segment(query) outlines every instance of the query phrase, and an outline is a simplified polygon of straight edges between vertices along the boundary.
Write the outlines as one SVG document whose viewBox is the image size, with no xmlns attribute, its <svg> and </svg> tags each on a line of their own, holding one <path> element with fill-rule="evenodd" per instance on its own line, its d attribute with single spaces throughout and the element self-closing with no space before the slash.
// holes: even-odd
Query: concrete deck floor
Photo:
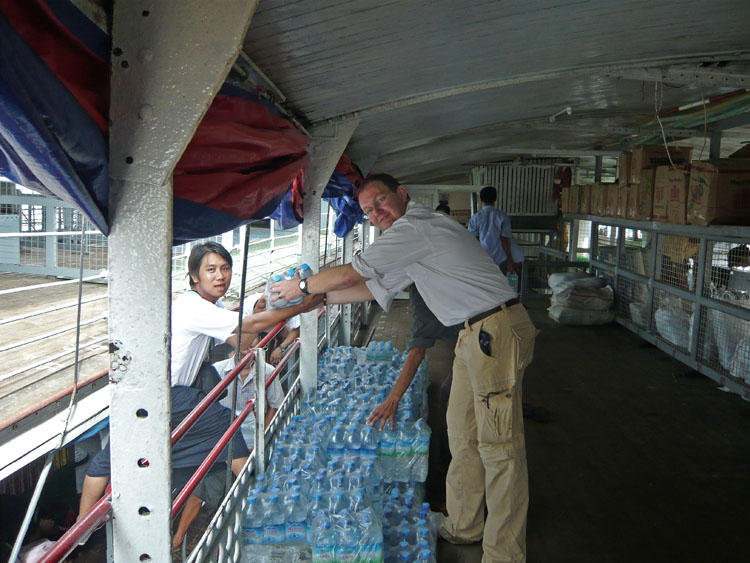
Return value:
<svg viewBox="0 0 750 563">
<path fill-rule="evenodd" d="M 719 391 L 716 384 L 616 324 L 600 327 L 564 327 L 548 318 L 543 300 L 529 304 L 530 315 L 541 332 L 537 340 L 534 363 L 527 369 L 524 384 L 524 403 L 532 406 L 532 417 L 525 420 L 530 487 L 527 542 L 528 562 L 565 562 L 750 561 L 750 547 L 746 536 L 750 519 L 750 404 L 735 395 Z M 389 313 L 376 315 L 372 340 L 392 340 L 401 351 L 408 340 L 410 321 L 406 302 L 396 302 Z M 440 343 L 427 354 L 430 371 L 430 423 L 433 429 L 442 413 L 438 398 L 441 383 L 449 372 L 453 351 Z M 481 545 L 456 547 L 439 541 L 438 562 L 468 562 L 481 561 Z M 440 443 L 433 439 L 427 499 L 435 505 L 444 499 L 444 477 L 437 474 Z"/>
</svg>

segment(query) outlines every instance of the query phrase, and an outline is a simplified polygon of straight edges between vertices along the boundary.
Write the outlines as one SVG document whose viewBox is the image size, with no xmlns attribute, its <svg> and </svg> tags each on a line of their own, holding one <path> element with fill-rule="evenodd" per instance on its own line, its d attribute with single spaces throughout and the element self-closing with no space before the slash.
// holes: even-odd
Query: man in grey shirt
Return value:
<svg viewBox="0 0 750 563">
<path fill-rule="evenodd" d="M 288 299 L 294 299 L 305 293 L 327 293 L 329 304 L 375 299 L 386 311 L 397 292 L 414 283 L 429 308 L 444 326 L 462 325 L 456 346 L 452 385 L 447 416 L 449 440 L 453 458 L 446 479 L 447 517 L 440 529 L 441 537 L 455 543 L 483 541 L 484 561 L 524 561 L 528 486 L 521 400 L 522 376 L 533 355 L 534 341 L 537 332 L 508 282 L 475 238 L 453 219 L 409 200 L 406 190 L 391 175 L 379 174 L 368 177 L 360 188 L 359 203 L 373 225 L 385 232 L 349 264 L 329 269 L 304 280 L 294 279 L 277 283 L 271 290 Z M 488 513 L 484 519 L 485 499 Z"/>
</svg>

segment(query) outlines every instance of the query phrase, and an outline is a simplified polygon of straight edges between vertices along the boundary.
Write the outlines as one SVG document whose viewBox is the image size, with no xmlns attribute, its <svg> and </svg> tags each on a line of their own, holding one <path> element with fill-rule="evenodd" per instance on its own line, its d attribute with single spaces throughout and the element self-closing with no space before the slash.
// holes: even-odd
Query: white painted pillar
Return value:
<svg viewBox="0 0 750 563">
<path fill-rule="evenodd" d="M 330 127 L 326 125 L 310 130 L 312 137 L 308 151 L 310 155 L 310 165 L 306 175 L 306 184 L 304 202 L 304 221 L 302 230 L 301 261 L 310 265 L 317 273 L 320 268 L 320 242 L 321 196 L 341 156 L 360 120 L 352 120 L 336 125 L 332 136 Z M 303 393 L 315 388 L 317 383 L 317 373 L 319 330 L 318 312 L 314 311 L 301 315 L 300 352 L 300 374 Z"/>
<path fill-rule="evenodd" d="M 58 236 L 44 236 L 45 244 L 45 263 L 47 268 L 57 269 L 57 256 Z M 50 205 L 44 205 L 44 230 L 49 233 L 57 231 L 56 220 L 57 207 Z M 83 240 L 81 240 L 81 250 L 83 251 L 84 247 Z M 74 265 L 69 267 L 77 268 Z"/>
<path fill-rule="evenodd" d="M 339 344 L 346 346 L 351 345 L 353 329 L 352 328 L 352 304 L 344 304 L 342 307 L 342 312 L 340 320 Z M 351 263 L 353 254 L 354 228 L 344 238 L 342 242 L 342 263 Z"/>
<path fill-rule="evenodd" d="M 115 0 L 113 10 L 110 116 L 110 214 L 109 259 L 111 479 L 114 521 L 113 559 L 119 561 L 171 561 L 171 511 L 170 382 L 169 375 L 170 341 L 170 258 L 172 238 L 172 171 L 236 58 L 257 2 L 238 0 L 224 1 L 220 11 L 213 4 L 195 0 L 144 4 Z"/>
</svg>

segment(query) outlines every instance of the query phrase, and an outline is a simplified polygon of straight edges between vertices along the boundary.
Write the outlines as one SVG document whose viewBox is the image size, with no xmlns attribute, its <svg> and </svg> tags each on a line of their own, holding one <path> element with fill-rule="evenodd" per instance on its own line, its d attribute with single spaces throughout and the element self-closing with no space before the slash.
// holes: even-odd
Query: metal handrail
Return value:
<svg viewBox="0 0 750 563">
<path fill-rule="evenodd" d="M 111 489 L 109 486 L 103 497 L 59 539 L 55 543 L 49 551 L 45 553 L 39 563 L 56 563 L 62 560 L 73 551 L 78 544 L 82 537 L 86 537 L 95 531 L 99 525 L 106 521 L 111 514 Z"/>
<path fill-rule="evenodd" d="M 244 407 L 208 455 L 175 498 L 172 508 L 172 515 L 176 516 L 187 499 L 207 473 L 220 453 L 229 442 L 247 417 L 249 413 L 255 406 L 254 401 L 248 401 Z M 300 347 L 298 338 L 282 358 L 279 364 L 265 380 L 266 390 L 278 376 L 293 354 Z M 239 366 L 244 367 L 255 352 L 247 354 Z M 262 347 L 263 340 L 257 347 Z"/>
<path fill-rule="evenodd" d="M 221 393 L 238 375 L 255 355 L 254 350 L 250 350 L 243 358 L 215 388 L 202 399 L 199 403 L 180 423 L 173 431 L 171 437 L 172 445 L 176 444 L 212 403 L 216 400 Z M 261 348 L 267 345 L 269 341 L 275 337 L 284 326 L 285 321 L 280 321 L 259 343 L 257 347 Z"/>
</svg>

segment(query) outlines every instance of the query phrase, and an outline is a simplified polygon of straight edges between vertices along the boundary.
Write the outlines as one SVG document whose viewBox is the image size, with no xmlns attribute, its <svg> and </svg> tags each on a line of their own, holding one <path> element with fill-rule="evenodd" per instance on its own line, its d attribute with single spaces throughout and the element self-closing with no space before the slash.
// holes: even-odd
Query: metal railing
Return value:
<svg viewBox="0 0 750 563">
<path fill-rule="evenodd" d="M 591 222 L 591 266 L 595 273 L 611 282 L 616 293 L 616 321 L 692 368 L 746 399 L 750 399 L 750 268 L 729 264 L 729 249 L 744 246 L 750 239 L 750 227 L 718 226 L 706 227 L 606 218 L 587 217 Z"/>
</svg>

